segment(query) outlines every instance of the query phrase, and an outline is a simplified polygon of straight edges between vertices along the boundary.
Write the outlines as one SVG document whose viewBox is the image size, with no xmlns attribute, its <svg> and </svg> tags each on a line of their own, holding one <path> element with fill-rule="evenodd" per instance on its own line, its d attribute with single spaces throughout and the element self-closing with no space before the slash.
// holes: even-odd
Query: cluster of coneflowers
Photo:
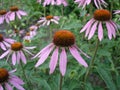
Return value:
<svg viewBox="0 0 120 90">
<path fill-rule="evenodd" d="M 44 63 L 50 54 L 51 53 L 52 53 L 49 64 L 50 72 L 48 73 L 52 74 L 54 71 L 57 65 L 58 59 L 59 61 L 59 67 L 61 75 L 64 76 L 66 72 L 67 62 L 67 52 L 69 51 L 73 57 L 77 60 L 79 64 L 83 65 L 84 67 L 88 67 L 88 65 L 85 60 L 84 60 L 80 54 L 82 54 L 88 58 L 90 57 L 80 49 L 77 46 L 75 42 L 75 35 L 69 30 L 59 30 L 55 32 L 53 36 L 52 42 L 35 55 L 28 51 L 35 48 L 35 46 L 29 47 L 24 46 L 22 42 L 19 42 L 10 38 L 7 38 L 0 34 L 0 47 L 4 52 L 1 56 L 0 54 L 0 59 L 2 59 L 6 57 L 6 61 L 11 60 L 11 63 L 14 65 L 18 64 L 22 62 L 25 64 L 27 63 L 27 58 L 28 54 L 34 57 L 33 58 L 39 58 L 39 59 L 35 65 L 35 67 L 37 67 Z M 107 6 L 107 3 L 103 0 L 75 0 L 75 3 L 77 3 L 83 8 L 87 5 L 88 5 L 93 1 L 98 9 L 94 11 L 93 18 L 88 21 L 86 25 L 82 28 L 80 32 L 84 32 L 85 30 L 85 36 L 89 38 L 87 39 L 91 39 L 95 33 L 96 30 L 98 30 L 98 39 L 101 41 L 103 38 L 103 29 L 104 31 L 103 25 L 105 25 L 106 29 L 108 32 L 108 38 L 111 39 L 116 37 L 116 33 L 117 27 L 116 23 L 112 21 L 112 16 L 109 10 L 102 9 L 101 10 L 102 6 Z M 11 72 L 8 71 L 4 68 L 0 68 L 0 90 L 5 90 L 3 89 L 9 90 L 13 90 L 15 86 L 18 90 L 24 90 L 24 88 L 22 86 L 24 83 L 20 78 L 12 74 L 17 70 L 9 71 Z M 49 15 L 45 17 L 41 17 L 37 24 L 30 26 L 29 30 L 24 38 L 24 40 L 26 40 L 30 41 L 31 39 L 32 38 L 37 35 L 37 30 L 42 26 L 46 26 L 50 25 L 51 22 L 54 22 L 55 24 L 59 24 L 59 21 L 60 17 L 56 16 Z M 21 10 L 19 10 L 17 6 L 12 6 L 8 12 L 5 10 L 0 10 L 0 24 L 2 24 L 5 20 L 8 24 L 11 21 L 15 20 L 15 19 L 17 15 L 18 19 L 21 19 L 21 16 L 25 16 L 28 14 L 27 13 Z M 53 5 L 59 5 L 63 4 L 65 7 L 68 4 L 66 0 L 44 0 L 43 5 L 45 6 L 50 4 Z M 18 30 L 15 30 L 15 33 L 21 34 L 23 32 L 19 32 Z M 118 10 L 114 13 L 116 14 L 120 13 L 120 11 Z M 41 3 L 41 0 L 37 0 L 37 2 Z"/>
<path fill-rule="evenodd" d="M 27 16 L 27 13 L 25 11 L 21 10 L 16 6 L 11 6 L 9 10 L 10 11 L 8 11 L 4 9 L 0 10 L 0 24 L 2 24 L 6 21 L 8 24 L 10 21 L 14 21 L 17 16 L 19 20 L 20 18 L 21 20 L 21 16 Z"/>
</svg>

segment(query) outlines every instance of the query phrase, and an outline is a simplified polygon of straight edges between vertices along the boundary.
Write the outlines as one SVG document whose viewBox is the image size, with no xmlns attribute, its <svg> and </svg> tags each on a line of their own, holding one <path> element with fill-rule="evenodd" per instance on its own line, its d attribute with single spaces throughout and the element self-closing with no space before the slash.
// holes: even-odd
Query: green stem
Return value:
<svg viewBox="0 0 120 90">
<path fill-rule="evenodd" d="M 94 67 L 95 57 L 96 57 L 99 45 L 99 40 L 98 38 L 97 42 L 94 54 L 93 59 L 91 61 L 89 66 L 85 75 L 84 82 L 85 85 L 87 78 L 92 70 L 93 65 Z"/>
<path fill-rule="evenodd" d="M 63 78 L 62 74 L 60 74 L 60 81 L 59 86 L 59 90 L 62 90 L 62 86 Z"/>
<path fill-rule="evenodd" d="M 20 61 L 21 68 L 23 73 L 23 76 L 27 84 L 27 88 L 29 88 L 29 90 L 32 90 L 30 81 L 28 80 L 23 66 L 22 62 Z"/>
</svg>

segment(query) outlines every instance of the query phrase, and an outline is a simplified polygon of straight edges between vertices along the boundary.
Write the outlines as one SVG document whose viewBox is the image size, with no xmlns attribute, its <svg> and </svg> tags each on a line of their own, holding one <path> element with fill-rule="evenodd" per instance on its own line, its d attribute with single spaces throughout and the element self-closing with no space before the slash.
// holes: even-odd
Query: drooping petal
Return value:
<svg viewBox="0 0 120 90">
<path fill-rule="evenodd" d="M 51 57 L 50 63 L 49 66 L 50 70 L 50 74 L 52 74 L 54 71 L 56 67 L 58 59 L 58 50 L 59 48 L 57 46 L 53 53 Z"/>
<path fill-rule="evenodd" d="M 16 20 L 15 19 L 15 12 L 11 12 L 13 13 L 10 13 L 10 18 L 9 16 L 10 21 Z"/>
<path fill-rule="evenodd" d="M 88 21 L 86 25 L 81 29 L 80 33 L 84 32 L 89 26 L 93 21 L 94 23 L 94 19 L 90 19 L 92 20 Z"/>
<path fill-rule="evenodd" d="M 1 41 L 0 45 L 3 50 L 6 50 L 6 47 L 5 46 Z"/>
<path fill-rule="evenodd" d="M 97 28 L 98 21 L 96 21 L 91 28 L 91 30 L 88 37 L 88 40 L 92 38 Z"/>
<path fill-rule="evenodd" d="M 111 41 L 112 38 L 112 32 L 110 31 L 112 31 L 110 26 L 108 22 L 106 22 L 106 26 L 108 31 L 108 36 Z"/>
<path fill-rule="evenodd" d="M 12 76 L 11 80 L 21 85 L 25 84 L 24 83 L 23 80 L 22 80 L 16 76 L 14 75 L 10 75 Z"/>
<path fill-rule="evenodd" d="M 23 52 L 21 51 L 20 50 L 21 59 L 24 64 L 26 64 L 26 58 Z"/>
<path fill-rule="evenodd" d="M 17 60 L 16 55 L 16 54 L 17 53 L 13 52 L 12 59 L 12 64 L 15 65 L 16 63 L 16 58 Z"/>
<path fill-rule="evenodd" d="M 6 90 L 13 90 L 13 88 L 7 83 L 5 83 Z M 1 89 L 0 88 L 0 90 L 1 90 Z"/>
<path fill-rule="evenodd" d="M 98 37 L 100 41 L 103 39 L 103 31 L 102 22 L 100 22 L 98 28 Z"/>
<path fill-rule="evenodd" d="M 60 71 L 63 77 L 65 75 L 67 64 L 67 57 L 65 49 L 66 48 L 62 48 L 62 53 L 61 51 L 59 64 Z"/>
<path fill-rule="evenodd" d="M 37 57 L 42 53 L 44 52 L 49 48 L 53 46 L 53 43 L 51 43 L 44 48 L 38 53 L 33 57 L 33 59 Z"/>
<path fill-rule="evenodd" d="M 27 16 L 27 13 L 24 11 L 20 10 L 18 11 L 20 15 L 25 16 Z"/>
<path fill-rule="evenodd" d="M 1 84 L 0 85 L 0 90 L 4 90 Z"/>
<path fill-rule="evenodd" d="M 79 53 L 75 47 L 69 47 L 70 52 L 77 61 L 85 67 L 88 67 L 87 63 L 86 63 L 82 57 L 81 57 Z"/>
<path fill-rule="evenodd" d="M 20 59 L 20 52 L 18 50 L 17 55 L 17 62 L 19 65 Z"/>
<path fill-rule="evenodd" d="M 20 90 L 25 90 L 22 86 L 15 82 L 11 80 L 9 80 L 11 84 L 15 87 Z"/>
<path fill-rule="evenodd" d="M 31 47 L 24 47 L 27 49 L 35 49 L 37 47 L 35 46 Z"/>
<path fill-rule="evenodd" d="M 19 11 L 16 12 L 16 13 L 18 17 L 18 19 L 21 19 L 21 14 L 20 16 Z"/>
<path fill-rule="evenodd" d="M 0 57 L 0 59 L 5 58 L 3 57 L 7 56 L 10 51 L 11 50 L 7 50 L 7 51 L 3 53 Z"/>
<path fill-rule="evenodd" d="M 53 46 L 49 48 L 47 48 L 46 52 L 43 53 L 40 57 L 40 58 L 36 64 L 35 67 L 37 67 L 43 63 L 44 63 L 47 58 L 52 50 L 53 50 L 54 46 Z"/>
</svg>

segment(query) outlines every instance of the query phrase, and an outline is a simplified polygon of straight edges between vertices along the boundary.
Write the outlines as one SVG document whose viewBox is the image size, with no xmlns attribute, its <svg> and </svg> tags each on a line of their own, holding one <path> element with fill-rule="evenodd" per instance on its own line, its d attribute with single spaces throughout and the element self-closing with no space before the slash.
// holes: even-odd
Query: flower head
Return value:
<svg viewBox="0 0 120 90">
<path fill-rule="evenodd" d="M 77 47 L 75 44 L 75 37 L 73 33 L 67 30 L 60 30 L 56 32 L 53 37 L 53 42 L 51 43 L 40 51 L 34 58 L 38 57 L 39 59 L 35 66 L 36 67 L 37 67 L 43 63 L 45 62 L 45 61 L 52 51 L 53 51 L 50 62 L 49 66 L 50 70 L 50 74 L 52 74 L 54 71 L 57 65 L 58 58 L 59 54 L 59 50 L 60 52 L 61 50 L 59 62 L 60 71 L 63 77 L 65 75 L 67 63 L 67 55 L 66 51 L 69 50 L 72 55 L 79 63 L 85 67 L 88 67 L 87 63 L 84 60 L 81 56 L 80 57 L 79 51 L 85 55 L 86 56 L 88 56 L 79 49 Z"/>
<path fill-rule="evenodd" d="M 33 25 L 29 28 L 30 32 L 29 32 L 31 37 L 34 37 L 37 33 L 38 26 L 34 25 Z"/>
<path fill-rule="evenodd" d="M 17 19 L 21 19 L 21 16 L 27 16 L 27 13 L 25 11 L 21 10 L 16 6 L 11 6 L 10 9 L 9 13 L 8 11 L 8 16 L 10 21 L 14 21 L 16 16 L 19 18 Z"/>
<path fill-rule="evenodd" d="M 12 44 L 15 40 L 8 38 L 3 37 L 2 33 L 1 35 L 0 33 L 0 48 L 3 50 L 7 50 L 8 46 L 9 48 L 11 43 Z"/>
<path fill-rule="evenodd" d="M 8 24 L 9 23 L 9 19 L 8 16 L 7 11 L 3 9 L 4 10 L 0 10 L 0 24 L 3 24 L 5 20 Z"/>
<path fill-rule="evenodd" d="M 40 23 L 44 26 L 46 25 L 50 25 L 50 22 L 55 22 L 53 23 L 58 24 L 58 22 L 60 18 L 57 16 L 55 16 L 49 15 L 45 17 L 41 17 L 39 21 L 37 22 Z"/>
<path fill-rule="evenodd" d="M 66 6 L 69 4 L 65 1 L 67 0 L 44 0 L 43 6 L 44 4 L 44 6 L 52 4 L 50 5 L 62 5 L 62 3 L 65 7 Z"/>
<path fill-rule="evenodd" d="M 9 49 L 0 56 L 0 59 L 5 58 L 3 57 L 7 56 L 7 62 L 11 55 L 12 57 L 12 63 L 14 66 L 17 62 L 19 65 L 19 63 L 21 59 L 23 63 L 26 64 L 26 58 L 25 54 L 26 52 L 31 55 L 33 56 L 33 55 L 29 50 L 29 49 L 33 49 L 36 47 L 25 47 L 22 43 L 18 42 L 15 42 L 12 44 L 11 45 L 10 49 Z"/>
<path fill-rule="evenodd" d="M 83 9 L 84 8 L 85 8 L 86 5 L 88 5 L 93 1 L 94 1 L 95 6 L 99 9 L 103 7 L 102 6 L 106 7 L 107 5 L 107 4 L 104 0 L 75 0 L 75 3 L 78 3 L 80 7 L 81 5 Z"/>
<path fill-rule="evenodd" d="M 0 68 L 0 90 L 4 90 L 5 87 L 5 90 L 13 90 L 13 86 L 14 87 L 17 89 L 22 90 L 26 90 L 21 86 L 24 84 L 23 80 L 22 80 L 18 77 L 12 74 L 17 70 L 14 70 L 9 72 L 4 68 Z"/>
<path fill-rule="evenodd" d="M 89 21 L 87 23 L 82 29 L 80 32 L 82 32 L 86 31 L 85 36 L 86 38 L 88 35 L 88 39 L 91 39 L 93 36 L 97 28 L 98 30 L 98 37 L 100 41 L 103 39 L 103 28 L 102 24 L 104 24 L 105 22 L 108 31 L 108 35 L 109 39 L 112 39 L 113 36 L 115 38 L 116 37 L 116 33 L 117 27 L 115 23 L 111 20 L 111 14 L 108 10 L 102 9 L 98 10 L 97 9 L 94 13 L 94 14 L 93 18 Z"/>
</svg>

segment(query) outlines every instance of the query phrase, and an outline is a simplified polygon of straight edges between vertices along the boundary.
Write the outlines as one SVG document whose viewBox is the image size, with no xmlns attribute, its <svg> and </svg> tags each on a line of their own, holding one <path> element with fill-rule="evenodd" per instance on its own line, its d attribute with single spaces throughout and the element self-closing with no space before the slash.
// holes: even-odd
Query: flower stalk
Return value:
<svg viewBox="0 0 120 90">
<path fill-rule="evenodd" d="M 100 41 L 99 43 L 99 39 L 97 39 L 97 42 L 94 54 L 93 59 L 91 61 L 86 73 L 84 79 L 84 84 L 85 84 L 87 79 L 89 75 L 92 70 L 93 65 L 94 67 L 95 57 L 96 57 L 99 45 Z"/>
</svg>

